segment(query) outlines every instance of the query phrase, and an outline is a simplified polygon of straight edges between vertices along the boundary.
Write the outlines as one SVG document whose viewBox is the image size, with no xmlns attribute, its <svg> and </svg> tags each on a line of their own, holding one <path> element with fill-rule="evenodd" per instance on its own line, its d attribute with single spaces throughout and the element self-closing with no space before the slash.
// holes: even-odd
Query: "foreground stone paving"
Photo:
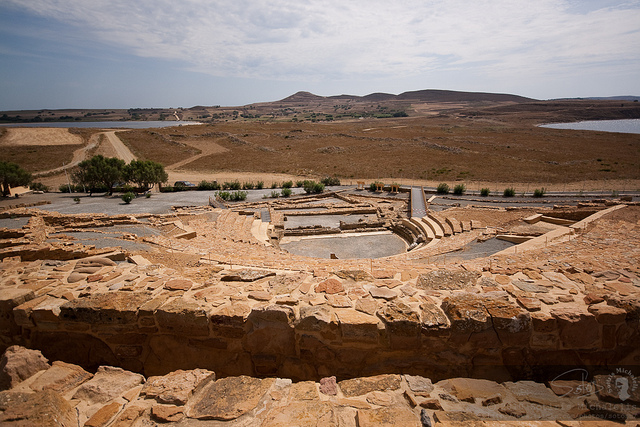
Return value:
<svg viewBox="0 0 640 427">
<path fill-rule="evenodd" d="M 118 368 L 102 366 L 93 374 L 76 365 L 59 362 L 48 363 L 38 351 L 12 345 L 5 353 L 0 363 L 0 378 L 5 385 L 0 393 L 0 422 L 4 425 L 119 426 L 176 425 L 355 426 L 499 425 L 536 420 L 538 425 L 615 425 L 632 422 L 640 415 L 640 391 L 636 389 L 622 400 L 609 386 L 613 377 L 601 375 L 588 382 L 557 380 L 547 386 L 532 381 L 498 382 L 480 379 L 453 378 L 436 382 L 422 376 L 387 374 L 337 381 L 334 376 L 315 381 L 293 382 L 289 379 L 240 376 L 217 378 L 216 372 L 200 369 L 175 371 L 167 375 L 145 378 L 138 374 Z M 40 365 L 34 366 L 32 360 L 38 360 Z"/>
<path fill-rule="evenodd" d="M 136 216 L 60 215 L 34 209 L 19 209 L 5 215 L 26 215 L 30 222 L 20 229 L 1 231 L 0 266 L 0 345 L 9 349 L 1 366 L 6 374 L 13 354 L 30 354 L 34 371 L 5 375 L 0 406 L 5 421 L 52 415 L 48 408 L 59 408 L 58 420 L 90 425 L 146 425 L 164 421 L 195 425 L 213 420 L 240 425 L 419 425 L 520 420 L 564 421 L 593 419 L 638 420 L 640 400 L 624 395 L 614 386 L 619 377 L 629 385 L 630 396 L 639 391 L 640 333 L 640 206 L 619 206 L 560 239 L 517 252 L 446 265 L 429 263 L 429 249 L 378 260 L 321 260 L 292 255 L 259 241 L 251 231 L 255 218 L 235 212 L 201 208 L 185 209 L 174 215 Z M 47 242 L 48 234 L 125 224 L 147 224 L 163 232 L 144 236 L 122 235 L 154 245 L 154 251 L 130 253 L 117 248 L 98 249 L 69 242 Z M 449 237 L 438 246 L 449 249 L 485 233 L 534 229 L 523 220 L 532 210 L 500 210 L 493 220 L 486 210 L 458 209 L 439 213 L 468 223 L 478 219 L 488 227 Z M 10 346 L 17 344 L 39 350 L 52 362 L 49 368 L 41 355 Z"/>
</svg>

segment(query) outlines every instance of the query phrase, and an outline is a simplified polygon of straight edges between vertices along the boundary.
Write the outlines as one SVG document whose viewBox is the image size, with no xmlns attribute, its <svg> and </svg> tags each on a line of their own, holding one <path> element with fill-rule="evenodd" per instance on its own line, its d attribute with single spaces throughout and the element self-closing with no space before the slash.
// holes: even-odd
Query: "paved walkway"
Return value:
<svg viewBox="0 0 640 427">
<path fill-rule="evenodd" d="M 411 217 L 417 217 L 421 218 L 427 215 L 427 211 L 425 202 L 424 197 L 424 193 L 422 187 L 411 187 Z"/>
</svg>

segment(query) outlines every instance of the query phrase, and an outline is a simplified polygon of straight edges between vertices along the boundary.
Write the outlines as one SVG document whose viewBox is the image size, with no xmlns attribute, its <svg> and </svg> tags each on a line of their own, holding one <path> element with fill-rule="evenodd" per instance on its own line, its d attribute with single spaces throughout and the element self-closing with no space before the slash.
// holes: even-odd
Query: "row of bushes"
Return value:
<svg viewBox="0 0 640 427">
<path fill-rule="evenodd" d="M 450 188 L 448 184 L 444 183 L 440 183 L 435 190 L 439 194 L 447 194 L 450 192 Z M 466 191 L 466 186 L 463 184 L 457 184 L 453 190 L 453 194 L 460 195 L 464 194 Z M 512 187 L 507 187 L 503 193 L 503 197 L 514 197 L 516 194 L 516 190 Z M 533 197 L 539 198 L 544 196 L 547 193 L 545 188 L 540 189 L 535 189 L 533 193 Z M 485 197 L 489 196 L 491 192 L 489 188 L 482 188 L 480 191 L 480 195 Z"/>
<path fill-rule="evenodd" d="M 182 186 L 163 186 L 160 191 L 165 192 L 188 191 L 215 191 L 224 190 L 233 191 L 259 189 L 264 189 L 264 181 L 252 182 L 245 182 L 241 183 L 237 180 L 229 182 L 225 182 L 221 184 L 216 181 L 208 181 L 204 180 L 192 187 Z M 300 180 L 295 182 L 295 187 L 304 188 L 307 193 L 318 193 L 323 191 L 325 186 L 335 186 L 340 185 L 340 179 L 333 177 L 322 178 L 319 184 L 318 182 L 306 180 Z M 272 189 L 282 188 L 283 189 L 290 189 L 294 187 L 294 181 L 286 181 L 281 183 L 273 182 L 271 186 Z M 309 187 L 309 182 L 313 182 L 315 186 Z M 322 188 L 318 187 L 322 184 Z"/>
<path fill-rule="evenodd" d="M 220 198 L 225 201 L 243 201 L 247 198 L 248 192 L 246 191 L 242 191 L 238 190 L 233 192 L 225 191 L 219 191 L 219 192 L 215 194 Z"/>
</svg>

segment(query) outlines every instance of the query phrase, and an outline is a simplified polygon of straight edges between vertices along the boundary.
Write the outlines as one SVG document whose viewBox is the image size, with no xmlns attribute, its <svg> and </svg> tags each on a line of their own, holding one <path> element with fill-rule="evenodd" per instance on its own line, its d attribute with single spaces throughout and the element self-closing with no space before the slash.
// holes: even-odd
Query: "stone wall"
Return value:
<svg viewBox="0 0 640 427">
<path fill-rule="evenodd" d="M 315 277 L 311 274 L 276 274 L 268 271 L 240 270 L 211 272 L 209 278 L 200 282 L 181 276 L 164 266 L 114 262 L 106 258 L 95 257 L 77 261 L 50 261 L 22 262 L 16 259 L 5 259 L 0 302 L 0 326 L 5 346 L 18 343 L 42 350 L 46 357 L 78 364 L 90 369 L 107 364 L 150 375 L 162 375 L 177 369 L 207 368 L 223 375 L 279 376 L 299 380 L 314 380 L 331 375 L 344 378 L 390 373 L 418 374 L 435 379 L 465 376 L 504 380 L 546 377 L 568 367 L 636 364 L 640 361 L 639 337 L 640 301 L 636 292 L 640 279 L 629 271 L 587 273 L 573 269 L 564 272 L 532 270 L 493 271 L 435 270 L 413 275 L 393 272 L 374 276 L 362 271 L 337 271 L 327 277 Z"/>
</svg>

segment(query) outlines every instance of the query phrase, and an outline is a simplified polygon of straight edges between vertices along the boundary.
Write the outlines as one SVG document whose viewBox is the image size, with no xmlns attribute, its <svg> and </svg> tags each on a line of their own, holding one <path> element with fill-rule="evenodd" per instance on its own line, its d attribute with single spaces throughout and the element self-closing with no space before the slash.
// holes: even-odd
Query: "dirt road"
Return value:
<svg viewBox="0 0 640 427">
<path fill-rule="evenodd" d="M 127 163 L 131 162 L 132 160 L 136 160 L 136 158 L 133 154 L 116 135 L 114 131 L 108 131 L 103 133 L 106 137 L 106 141 L 112 145 L 116 153 L 117 157 L 123 160 Z"/>
</svg>

